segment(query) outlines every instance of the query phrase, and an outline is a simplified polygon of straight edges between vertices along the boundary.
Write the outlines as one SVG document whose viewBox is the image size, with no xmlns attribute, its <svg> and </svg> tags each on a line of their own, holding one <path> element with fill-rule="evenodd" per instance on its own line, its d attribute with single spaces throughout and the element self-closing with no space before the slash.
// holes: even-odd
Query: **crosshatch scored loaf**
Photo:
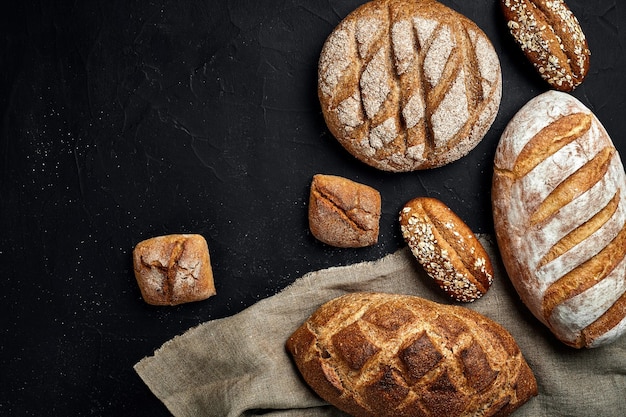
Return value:
<svg viewBox="0 0 626 417">
<path fill-rule="evenodd" d="M 353 293 L 332 300 L 321 306 L 287 341 L 287 347 L 304 379 L 318 395 L 338 408 L 356 417 L 442 417 L 481 416 L 500 417 L 509 415 L 537 394 L 536 380 L 512 336 L 500 325 L 472 310 L 458 306 L 438 304 L 415 296 L 377 293 Z"/>
<path fill-rule="evenodd" d="M 508 275 L 524 302 L 538 319 L 548 326 L 557 337 L 565 343 L 578 348 L 599 346 L 613 341 L 626 332 L 626 175 L 620 158 L 607 132 L 593 113 L 573 96 L 557 91 L 549 91 L 531 100 L 512 119 L 503 133 L 495 154 L 492 196 L 496 237 Z"/>
<path fill-rule="evenodd" d="M 326 41 L 320 55 L 318 71 L 318 93 L 324 117 L 329 129 L 346 150 L 358 159 L 381 170 L 399 172 L 438 167 L 456 160 L 470 152 L 482 139 L 495 119 L 500 105 L 502 83 L 499 59 L 490 41 L 476 24 L 464 16 L 434 0 L 373 0 L 354 10 L 335 28 Z"/>
</svg>

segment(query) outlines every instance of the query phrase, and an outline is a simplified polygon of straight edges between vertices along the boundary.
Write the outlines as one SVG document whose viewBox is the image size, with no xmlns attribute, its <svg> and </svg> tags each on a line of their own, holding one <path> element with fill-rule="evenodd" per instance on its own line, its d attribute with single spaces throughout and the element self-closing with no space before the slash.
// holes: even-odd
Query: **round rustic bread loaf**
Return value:
<svg viewBox="0 0 626 417">
<path fill-rule="evenodd" d="M 287 341 L 287 347 L 304 379 L 323 399 L 355 417 L 422 417 L 431 416 L 478 417 L 506 417 L 538 393 L 536 380 L 513 337 L 499 324 L 472 310 L 458 306 L 440 304 L 415 296 L 378 293 L 352 293 L 334 299 L 321 306 Z"/>
<path fill-rule="evenodd" d="M 454 161 L 469 153 L 485 135 L 497 115 L 501 97 L 501 70 L 498 57 L 490 41 L 477 25 L 466 17 L 434 0 L 376 0 L 366 3 L 352 12 L 335 28 L 326 41 L 321 52 L 318 71 L 318 94 L 327 126 L 344 148 L 361 161 L 384 171 L 403 172 L 438 167 Z"/>
</svg>

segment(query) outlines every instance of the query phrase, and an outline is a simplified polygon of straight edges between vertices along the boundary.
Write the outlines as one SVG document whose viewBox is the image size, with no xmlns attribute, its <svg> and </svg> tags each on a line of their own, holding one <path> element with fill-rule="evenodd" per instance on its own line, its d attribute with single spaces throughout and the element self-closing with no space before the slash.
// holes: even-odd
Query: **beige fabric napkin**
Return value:
<svg viewBox="0 0 626 417">
<path fill-rule="evenodd" d="M 153 393 L 163 402 L 174 416 L 213 417 L 257 416 L 288 417 L 332 417 L 345 415 L 322 401 L 304 384 L 284 348 L 285 339 L 322 303 L 348 292 L 363 291 L 376 291 L 418 295 L 438 302 L 449 303 L 449 299 L 438 291 L 420 268 L 408 249 L 404 248 L 377 261 L 327 269 L 309 273 L 278 294 L 263 300 L 234 316 L 204 323 L 167 342 L 150 357 L 143 358 L 134 368 Z M 626 416 L 626 337 L 611 345 L 591 350 L 578 350 L 570 348 L 557 341 L 521 304 L 502 267 L 494 244 L 488 236 L 478 236 L 494 262 L 495 277 L 493 286 L 483 298 L 466 306 L 487 316 L 504 326 L 514 336 L 537 378 L 540 395 L 532 399 L 513 415 L 517 416 L 550 417 L 556 416 L 597 417 Z"/>
</svg>

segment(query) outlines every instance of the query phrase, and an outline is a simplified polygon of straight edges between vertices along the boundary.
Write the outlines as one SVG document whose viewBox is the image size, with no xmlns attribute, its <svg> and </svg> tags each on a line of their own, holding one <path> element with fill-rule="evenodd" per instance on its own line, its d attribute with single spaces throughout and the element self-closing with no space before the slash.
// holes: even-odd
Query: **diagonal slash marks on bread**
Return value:
<svg viewBox="0 0 626 417">
<path fill-rule="evenodd" d="M 501 98 L 501 71 L 497 55 L 486 35 L 470 20 L 435 1 L 379 0 L 366 3 L 347 16 L 328 37 L 321 52 L 318 73 L 318 93 L 325 119 L 330 131 L 347 150 L 360 160 L 380 169 L 390 171 L 407 171 L 437 167 L 453 161 L 468 153 L 482 138 L 495 118 Z"/>
<path fill-rule="evenodd" d="M 626 174 L 618 153 L 606 131 L 590 110 L 571 95 L 550 90 L 531 100 L 512 119 L 503 133 L 495 155 L 492 197 L 496 237 L 508 275 L 525 304 L 562 342 L 575 347 L 595 347 L 615 340 L 626 332 L 626 193 Z"/>
<path fill-rule="evenodd" d="M 557 212 L 563 207 L 584 193 L 603 178 L 607 171 L 611 160 L 615 152 L 613 148 L 606 147 L 582 167 L 556 187 L 540 205 L 532 215 L 530 221 L 531 226 L 536 225 L 546 220 Z"/>
</svg>

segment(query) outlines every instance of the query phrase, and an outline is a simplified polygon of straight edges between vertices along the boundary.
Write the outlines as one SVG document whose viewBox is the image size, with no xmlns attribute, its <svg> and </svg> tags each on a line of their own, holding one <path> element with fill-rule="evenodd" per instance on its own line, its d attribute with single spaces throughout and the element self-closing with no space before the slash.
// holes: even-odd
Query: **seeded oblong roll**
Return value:
<svg viewBox="0 0 626 417">
<path fill-rule="evenodd" d="M 458 301 L 467 302 L 472 302 L 484 295 L 490 287 L 493 279 L 493 269 L 489 256 L 470 228 L 448 207 L 442 202 L 436 199 L 427 197 L 419 197 L 407 202 L 401 211 L 399 220 L 402 234 L 413 254 L 424 269 L 449 296 Z"/>
<path fill-rule="evenodd" d="M 523 52 L 542 78 L 555 89 L 567 92 L 572 91 L 583 82 L 589 69 L 590 57 L 590 51 L 584 34 L 577 19 L 563 0 L 501 0 L 501 7 L 509 29 L 513 37 L 521 48 Z"/>
</svg>

